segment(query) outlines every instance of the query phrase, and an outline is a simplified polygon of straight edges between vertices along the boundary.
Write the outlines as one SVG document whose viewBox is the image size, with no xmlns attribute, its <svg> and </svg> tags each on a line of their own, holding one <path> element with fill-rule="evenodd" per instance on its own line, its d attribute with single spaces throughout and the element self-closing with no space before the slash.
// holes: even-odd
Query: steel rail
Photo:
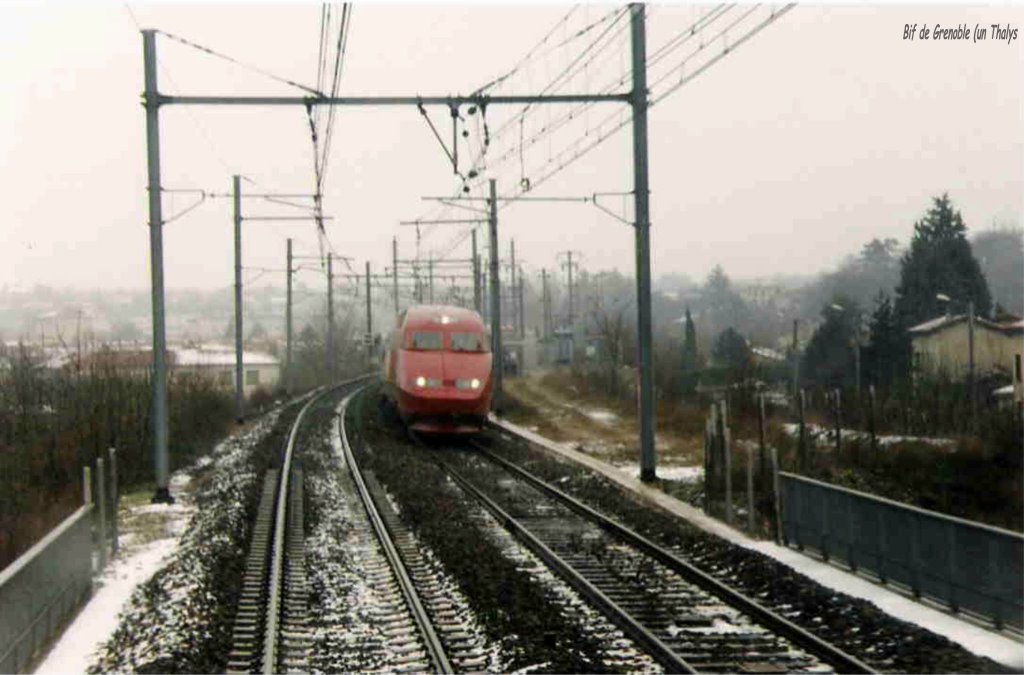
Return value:
<svg viewBox="0 0 1024 675">
<path fill-rule="evenodd" d="M 291 468 L 295 442 L 302 420 L 309 409 L 323 397 L 372 375 L 365 375 L 331 386 L 324 386 L 305 395 L 309 399 L 298 413 L 291 429 L 286 447 L 285 456 L 280 469 L 274 520 L 274 529 L 271 545 L 271 566 L 268 584 L 268 595 L 264 634 L 262 662 L 262 673 L 276 673 L 280 631 L 279 626 L 281 618 L 284 555 L 286 543 L 286 517 Z"/>
<path fill-rule="evenodd" d="M 553 570 L 578 592 L 599 607 L 609 619 L 625 633 L 650 652 L 651 656 L 670 673 L 698 673 L 696 669 L 680 657 L 666 644 L 627 613 L 621 607 L 563 560 L 553 551 L 474 485 L 449 466 L 438 460 L 438 465 L 464 489 L 475 498 L 497 519 Z"/>
<path fill-rule="evenodd" d="M 284 459 L 280 471 L 275 513 L 271 553 L 271 563 L 262 666 L 262 673 L 276 673 L 280 617 L 285 544 L 286 516 L 291 467 L 295 441 L 302 421 L 308 410 L 322 397 L 335 389 L 324 389 L 310 398 L 297 415 L 289 435 Z"/>
<path fill-rule="evenodd" d="M 686 579 L 750 616 L 796 645 L 820 658 L 839 672 L 848 673 L 873 673 L 877 672 L 861 661 L 828 643 L 735 590 L 627 527 L 611 519 L 518 466 L 498 456 L 475 441 L 470 442 L 483 456 L 525 480 L 545 493 L 560 501 L 579 514 L 596 522 L 601 528 L 643 551 Z"/>
<path fill-rule="evenodd" d="M 364 392 L 365 386 L 345 397 L 339 406 L 338 413 L 339 432 L 344 455 L 372 526 L 395 575 L 396 579 L 423 640 L 436 673 L 455 673 L 443 645 L 424 606 L 383 518 L 380 514 L 366 485 L 349 442 L 345 421 L 348 404 L 356 396 Z"/>
</svg>

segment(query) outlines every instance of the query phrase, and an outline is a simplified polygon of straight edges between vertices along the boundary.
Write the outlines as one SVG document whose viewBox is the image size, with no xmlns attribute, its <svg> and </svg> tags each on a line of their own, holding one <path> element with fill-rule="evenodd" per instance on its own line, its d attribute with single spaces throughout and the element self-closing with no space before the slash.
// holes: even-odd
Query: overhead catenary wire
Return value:
<svg viewBox="0 0 1024 675">
<path fill-rule="evenodd" d="M 323 93 L 313 88 L 290 79 L 278 76 L 266 70 L 222 53 L 215 50 L 169 32 L 157 29 L 155 32 L 182 44 L 215 57 L 229 62 L 283 84 L 298 88 L 316 96 L 323 96 Z"/>
<path fill-rule="evenodd" d="M 701 44 L 698 48 L 671 62 L 662 74 L 656 75 L 649 86 L 650 106 L 655 105 L 706 70 L 790 10 L 796 4 L 789 4 L 779 9 L 771 9 L 769 16 L 740 32 L 735 38 L 686 75 L 683 71 L 700 53 L 711 54 L 706 48 L 720 39 L 724 40 L 762 6 L 756 5 L 742 13 Z M 528 189 L 536 189 L 595 148 L 631 122 L 629 109 L 623 108 L 603 117 L 594 125 L 588 123 L 582 136 L 577 137 L 533 171 Z M 720 5 L 704 13 L 690 26 L 675 35 L 660 47 L 648 58 L 647 63 L 667 63 L 669 56 L 676 53 L 693 38 L 701 35 L 728 13 L 732 6 Z M 465 241 L 471 229 L 458 235 L 441 254 L 447 255 Z M 527 154 L 534 138 L 523 138 L 523 154 Z M 501 163 L 491 160 L 487 164 L 492 176 Z M 521 183 L 515 192 L 522 195 L 526 186 Z M 586 104 L 580 104 L 575 108 L 580 111 L 587 109 Z M 549 123 L 548 127 L 561 126 L 565 123 Z M 552 132 L 546 129 L 537 137 Z M 512 204 L 507 201 L 498 208 Z M 679 80 L 670 82 L 673 75 Z M 517 147 L 514 152 L 522 157 Z M 563 120 L 575 112 L 564 115 Z"/>
</svg>

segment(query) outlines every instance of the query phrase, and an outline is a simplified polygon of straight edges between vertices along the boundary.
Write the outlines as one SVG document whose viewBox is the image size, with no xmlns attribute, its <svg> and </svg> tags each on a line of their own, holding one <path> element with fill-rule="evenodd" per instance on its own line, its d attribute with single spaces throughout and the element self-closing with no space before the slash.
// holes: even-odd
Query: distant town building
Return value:
<svg viewBox="0 0 1024 675">
<path fill-rule="evenodd" d="M 235 353 L 233 348 L 221 345 L 199 344 L 187 346 L 172 346 L 167 351 L 167 361 L 171 374 L 198 374 L 209 378 L 224 388 L 233 390 L 235 373 Z M 104 347 L 81 355 L 70 351 L 56 351 L 48 356 L 45 365 L 50 368 L 115 369 L 123 373 L 130 373 L 142 376 L 147 375 L 152 367 L 152 349 Z M 259 387 L 273 389 L 280 378 L 280 363 L 276 358 L 266 353 L 244 350 L 242 354 L 243 366 L 243 392 L 248 397 Z"/>
<path fill-rule="evenodd" d="M 967 315 L 945 315 L 925 322 L 910 328 L 914 366 L 920 372 L 932 375 L 941 375 L 956 379 L 964 379 L 968 373 L 970 356 L 969 349 L 969 324 Z M 995 373 L 1001 373 L 1011 378 L 1015 401 L 1022 400 L 1021 370 L 1022 352 L 1024 348 L 1024 320 L 1002 323 L 998 323 L 979 317 L 974 318 L 974 354 L 975 372 L 979 376 Z"/>
<path fill-rule="evenodd" d="M 218 345 L 201 345 L 192 347 L 170 349 L 172 371 L 179 373 L 195 373 L 208 376 L 227 388 L 233 388 L 235 373 L 235 351 L 231 348 Z M 243 372 L 243 391 L 246 396 L 251 395 L 258 387 L 273 389 L 280 377 L 280 364 L 276 358 L 266 353 L 242 350 Z"/>
</svg>

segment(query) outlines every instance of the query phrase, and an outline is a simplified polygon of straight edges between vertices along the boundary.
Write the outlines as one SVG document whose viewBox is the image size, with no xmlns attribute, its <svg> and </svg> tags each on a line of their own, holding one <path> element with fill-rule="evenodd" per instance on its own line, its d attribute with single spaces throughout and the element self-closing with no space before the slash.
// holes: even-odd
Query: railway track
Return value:
<svg viewBox="0 0 1024 675">
<path fill-rule="evenodd" d="M 689 564 L 670 551 L 660 547 L 478 445 L 475 452 L 449 453 L 441 463 L 452 478 L 532 551 L 670 672 L 786 672 L 803 671 L 874 672 L 871 668 Z"/>
<path fill-rule="evenodd" d="M 358 392 L 342 401 L 338 408 L 339 435 L 344 456 L 369 521 L 390 567 L 390 576 L 400 588 L 408 617 L 392 617 L 391 622 L 400 627 L 394 631 L 411 639 L 411 632 L 401 627 L 409 623 L 415 628 L 416 646 L 408 643 L 398 647 L 405 655 L 393 669 L 404 672 L 478 672 L 487 670 L 491 664 L 492 655 L 485 638 L 466 618 L 465 608 L 453 599 L 451 582 L 445 579 L 438 565 L 426 556 L 412 531 L 401 520 L 395 507 L 372 472 L 363 470 L 359 465 L 353 447 L 358 445 L 363 452 L 372 452 L 365 440 L 349 432 L 346 426 L 346 406 Z"/>
<path fill-rule="evenodd" d="M 296 461 L 298 433 L 310 409 L 342 390 L 349 389 L 364 378 L 358 378 L 333 387 L 321 389 L 310 395 L 293 422 L 278 468 L 268 469 L 256 514 L 234 622 L 232 649 L 229 653 L 227 671 L 242 673 L 307 672 L 309 644 L 303 515 L 303 478 Z"/>
</svg>

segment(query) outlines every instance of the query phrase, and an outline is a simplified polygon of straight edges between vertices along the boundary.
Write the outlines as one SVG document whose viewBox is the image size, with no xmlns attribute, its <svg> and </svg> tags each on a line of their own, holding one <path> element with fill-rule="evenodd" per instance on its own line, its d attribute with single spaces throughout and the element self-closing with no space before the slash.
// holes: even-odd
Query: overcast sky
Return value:
<svg viewBox="0 0 1024 675">
<path fill-rule="evenodd" d="M 971 229 L 1024 221 L 1024 6 L 910 6 L 867 7 L 798 6 L 652 108 L 649 125 L 653 273 L 684 273 L 699 280 L 717 263 L 735 278 L 812 273 L 832 267 L 872 237 L 893 237 L 905 244 L 932 197 L 947 190 Z M 0 288 L 48 285 L 144 288 L 149 286 L 142 40 L 137 24 L 179 35 L 276 74 L 311 85 L 316 81 L 320 5 L 202 4 L 34 6 L 0 4 L 0 77 L 4 91 L 0 114 Z M 583 6 L 560 25 L 570 5 L 355 5 L 339 94 L 467 94 L 510 69 L 554 26 L 546 55 L 509 79 L 500 93 L 535 93 L 573 59 L 596 31 L 574 39 L 575 32 L 615 9 L 614 5 Z M 451 194 L 459 184 L 443 151 L 416 108 L 338 108 L 324 196 L 330 241 L 360 272 L 367 258 L 378 271 L 390 262 L 392 236 L 399 235 L 402 257 L 415 252 L 414 230 L 397 222 L 437 213 L 421 196 Z M 312 147 L 304 108 L 163 107 L 161 113 L 163 187 L 229 191 L 233 172 L 247 176 L 246 190 L 308 193 L 313 186 Z M 503 254 L 508 235 L 516 238 L 517 255 L 532 269 L 555 266 L 557 251 L 577 250 L 587 268 L 634 271 L 633 230 L 590 205 L 518 203 L 500 212 Z M 231 202 L 209 200 L 164 228 L 167 287 L 226 288 L 232 281 Z M 161 37 L 158 41 L 161 92 L 303 95 L 295 89 Z M 532 191 L 531 196 L 577 196 L 633 189 L 630 126 Z M 298 253 L 317 253 L 313 224 L 247 222 L 243 234 L 247 279 L 260 285 L 272 279 L 257 268 L 284 268 L 286 236 L 294 236 Z M 1015 41 L 904 41 L 904 25 L 1010 24 L 1019 33 Z M 504 195 L 575 138 L 567 128 L 494 171 Z M 649 15 L 648 54 L 694 22 L 710 6 L 656 5 Z M 626 72 L 628 30 L 577 84 L 580 89 Z M 446 252 L 460 228 L 443 225 L 423 234 L 422 249 Z M 471 137 L 460 142 L 461 170 L 480 139 L 475 120 L 467 117 Z M 166 194 L 166 219 L 190 204 L 191 195 Z M 430 117 L 450 145 L 449 111 L 434 107 Z M 517 110 L 495 106 L 487 112 L 492 133 Z M 245 203 L 249 215 L 293 213 L 285 206 Z M 533 129 L 557 118 L 559 108 L 532 115 Z M 740 33 L 708 41 L 708 54 Z M 620 198 L 610 198 L 607 206 L 631 217 Z M 625 105 L 604 103 L 593 115 Z M 517 144 L 514 128 L 501 142 Z"/>
</svg>

